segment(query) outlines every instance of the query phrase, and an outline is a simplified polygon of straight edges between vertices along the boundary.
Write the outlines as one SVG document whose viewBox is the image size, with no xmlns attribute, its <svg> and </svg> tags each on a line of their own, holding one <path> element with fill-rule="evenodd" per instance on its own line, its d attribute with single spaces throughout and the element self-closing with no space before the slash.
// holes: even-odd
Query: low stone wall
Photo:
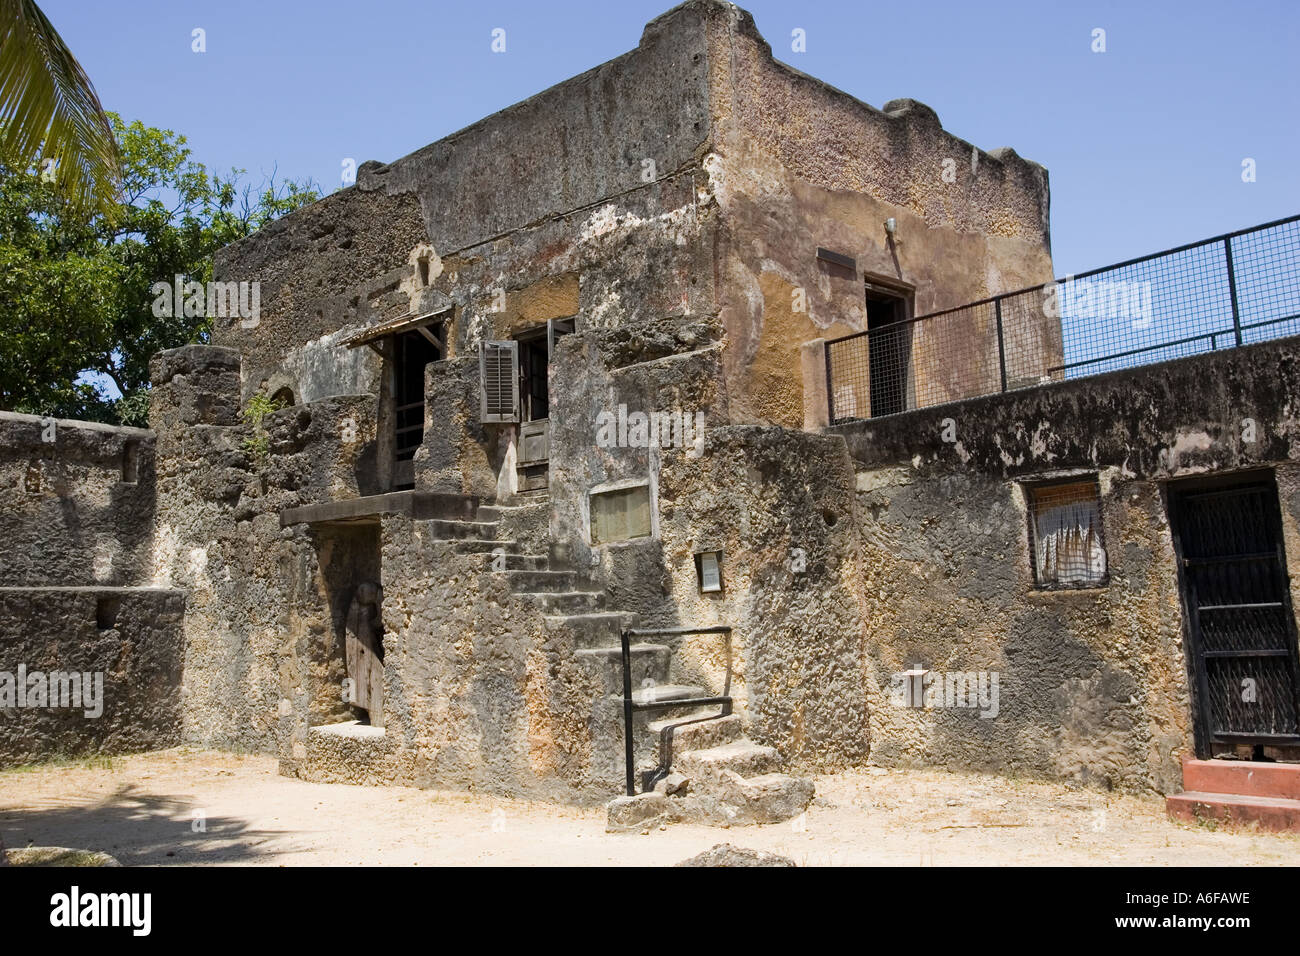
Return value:
<svg viewBox="0 0 1300 956">
<path fill-rule="evenodd" d="M 0 412 L 0 541 L 0 585 L 132 585 L 147 576 L 154 519 L 154 434 L 148 430 Z"/>
<path fill-rule="evenodd" d="M 861 586 L 871 687 L 872 762 L 890 765 L 936 765 L 1059 778 L 1107 787 L 1172 792 L 1181 786 L 1180 758 L 1193 752 L 1193 738 L 1177 570 L 1167 514 L 1165 482 L 1188 476 L 1272 468 L 1278 485 L 1289 566 L 1300 567 L 1300 427 L 1290 412 L 1300 395 L 1300 346 L 1288 340 L 832 428 L 845 438 L 854 459 L 863 573 Z M 1108 570 L 1105 586 L 1073 590 L 1046 590 L 1035 586 L 1029 546 L 1025 481 L 1080 474 L 1097 477 Z M 947 675 L 998 675 L 997 703 L 992 707 L 905 706 L 899 675 L 914 668 Z"/>
<path fill-rule="evenodd" d="M 183 655 L 181 625 L 185 595 L 169 589 L 118 587 L 0 587 L 0 765 L 16 765 L 54 757 L 127 753 L 175 746 L 181 741 L 180 685 Z"/>
</svg>

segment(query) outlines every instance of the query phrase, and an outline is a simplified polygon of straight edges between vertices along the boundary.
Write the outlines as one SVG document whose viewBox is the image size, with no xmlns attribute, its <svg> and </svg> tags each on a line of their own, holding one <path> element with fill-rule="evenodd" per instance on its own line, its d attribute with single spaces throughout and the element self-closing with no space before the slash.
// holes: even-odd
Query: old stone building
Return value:
<svg viewBox="0 0 1300 956">
<path fill-rule="evenodd" d="M 5 553 L 4 635 L 32 661 L 50 653 L 25 622 L 66 622 L 57 657 L 72 659 L 105 599 L 124 608 L 107 631 L 125 649 L 104 707 L 124 747 L 189 742 L 278 753 L 283 772 L 314 780 L 493 790 L 574 802 L 606 801 L 625 788 L 623 633 L 629 629 L 634 761 L 659 792 L 620 807 L 623 822 L 675 815 L 740 822 L 797 814 L 813 794 L 803 775 L 873 763 L 989 769 L 1134 790 L 1178 791 L 1184 758 L 1240 751 L 1286 759 L 1296 755 L 1296 636 L 1284 566 L 1300 546 L 1291 400 L 1300 394 L 1294 342 L 1250 343 L 1296 332 L 1294 261 L 1273 277 L 1272 311 L 1252 327 L 1247 290 L 1207 348 L 1149 345 L 1170 328 L 1142 313 L 1123 339 L 1101 334 L 1129 363 L 1077 362 L 1081 316 L 1058 299 L 1049 249 L 1047 171 L 1006 148 L 985 152 L 947 133 L 928 106 L 898 99 L 878 110 L 775 60 L 747 12 L 716 0 L 690 0 L 648 24 L 638 48 L 395 162 L 362 164 L 357 182 L 221 252 L 215 279 L 259 284 L 259 314 L 215 317 L 211 342 L 157 355 L 149 432 L 59 425 L 68 442 L 39 447 L 40 420 L 6 417 L 7 539 L 54 543 L 47 561 Z M 1267 720 L 1211 708 L 1254 657 L 1206 658 L 1186 560 L 1167 506 L 1196 492 L 1182 477 L 1217 476 L 1252 495 L 1259 551 L 1273 554 L 1239 600 L 1263 655 Z M 7 734 L 7 759 L 33 753 Z"/>
</svg>

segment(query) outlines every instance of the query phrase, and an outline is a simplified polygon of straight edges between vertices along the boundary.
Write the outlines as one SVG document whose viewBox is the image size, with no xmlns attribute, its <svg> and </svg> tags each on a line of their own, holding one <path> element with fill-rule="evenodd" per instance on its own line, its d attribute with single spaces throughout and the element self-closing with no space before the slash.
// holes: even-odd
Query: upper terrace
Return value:
<svg viewBox="0 0 1300 956">
<path fill-rule="evenodd" d="M 923 316 L 894 321 L 825 342 L 826 420 L 831 424 L 891 416 L 975 398 L 1203 354 L 1300 334 L 1300 216 L 1293 216 Z"/>
</svg>

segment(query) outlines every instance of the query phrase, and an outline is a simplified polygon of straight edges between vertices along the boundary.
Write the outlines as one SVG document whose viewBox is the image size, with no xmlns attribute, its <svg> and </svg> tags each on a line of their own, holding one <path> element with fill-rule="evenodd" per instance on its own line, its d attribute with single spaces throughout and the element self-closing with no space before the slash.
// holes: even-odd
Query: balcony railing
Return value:
<svg viewBox="0 0 1300 956">
<path fill-rule="evenodd" d="M 1294 216 L 1036 286 L 827 341 L 824 347 L 830 424 L 905 412 L 1000 392 L 1081 377 L 1300 334 L 1300 216 Z"/>
</svg>

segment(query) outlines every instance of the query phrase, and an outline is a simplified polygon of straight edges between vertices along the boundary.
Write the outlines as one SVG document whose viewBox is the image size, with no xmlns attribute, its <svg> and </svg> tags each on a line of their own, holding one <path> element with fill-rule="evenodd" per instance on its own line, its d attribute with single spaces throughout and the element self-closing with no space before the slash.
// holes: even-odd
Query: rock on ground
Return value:
<svg viewBox="0 0 1300 956">
<path fill-rule="evenodd" d="M 797 865 L 789 858 L 781 855 L 737 847 L 728 843 L 719 844 L 696 856 L 674 865 L 680 867 L 793 867 Z"/>
</svg>

